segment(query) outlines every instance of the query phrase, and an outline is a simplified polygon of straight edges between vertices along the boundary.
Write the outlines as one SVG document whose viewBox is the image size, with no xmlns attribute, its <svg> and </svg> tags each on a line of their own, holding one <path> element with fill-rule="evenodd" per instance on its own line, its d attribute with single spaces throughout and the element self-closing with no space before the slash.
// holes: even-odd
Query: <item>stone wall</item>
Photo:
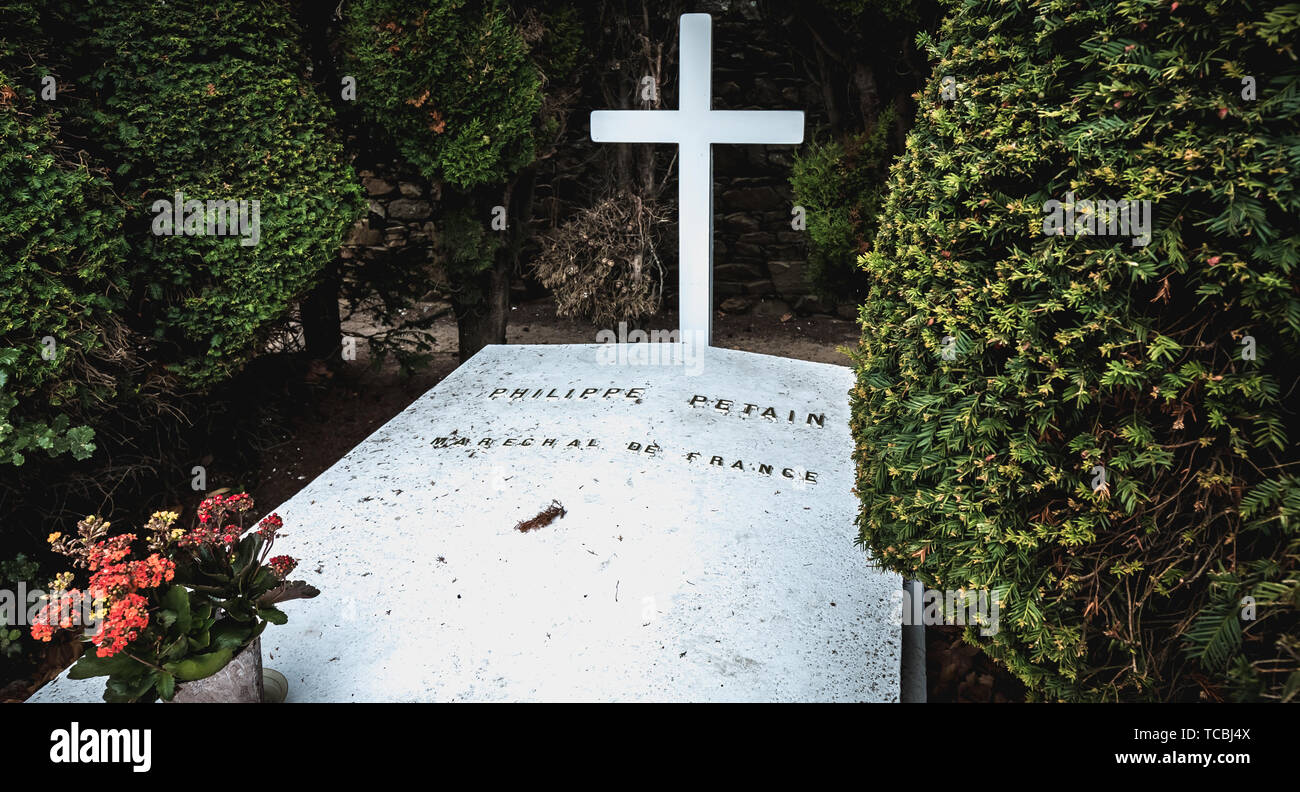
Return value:
<svg viewBox="0 0 1300 792">
<path fill-rule="evenodd" d="M 441 184 L 427 182 L 405 163 L 386 159 L 364 165 L 357 171 L 369 205 L 368 215 L 356 224 L 343 245 L 341 256 L 346 259 L 363 259 L 380 267 L 396 255 L 408 259 L 414 255 L 427 254 L 435 273 L 434 283 L 430 284 L 430 298 L 445 298 L 447 285 L 437 259 L 437 221 L 441 190 Z"/>
<path fill-rule="evenodd" d="M 797 146 L 749 146 L 719 145 L 714 147 L 715 271 L 715 298 L 725 309 L 754 311 L 779 314 L 833 311 L 835 307 L 813 296 L 805 280 L 806 232 L 792 229 L 793 197 L 788 182 Z M 701 9 L 713 13 L 713 85 L 714 109 L 747 110 L 802 109 L 805 113 L 805 142 L 824 119 L 819 90 L 794 72 L 792 53 L 772 36 L 765 24 L 745 13 L 746 3 L 718 3 Z"/>
<path fill-rule="evenodd" d="M 792 229 L 793 198 L 788 181 L 798 146 L 714 146 L 714 277 L 716 306 L 727 312 L 775 315 L 837 312 L 851 318 L 855 306 L 834 304 L 815 296 L 805 280 L 806 232 Z M 714 18 L 713 89 L 715 109 L 803 109 L 806 115 L 805 145 L 826 118 L 820 89 L 796 72 L 794 55 L 761 20 L 754 19 L 749 4 L 704 3 L 694 10 L 710 11 Z M 370 205 L 370 213 L 345 244 L 344 256 L 380 261 L 411 246 L 429 247 L 437 234 L 439 186 L 425 184 L 410 168 L 383 155 L 359 171 Z M 591 157 L 587 113 L 595 107 L 577 106 L 570 120 L 570 140 L 539 175 L 533 221 L 542 231 L 575 210 L 576 190 L 569 186 L 593 175 L 576 173 Z M 677 275 L 673 260 L 665 283 L 665 305 L 675 306 Z M 540 287 L 525 280 L 516 286 L 520 296 L 540 294 Z M 665 106 L 676 106 L 674 63 L 672 85 L 666 87 Z M 676 181 L 670 181 L 666 192 L 675 197 Z"/>
</svg>

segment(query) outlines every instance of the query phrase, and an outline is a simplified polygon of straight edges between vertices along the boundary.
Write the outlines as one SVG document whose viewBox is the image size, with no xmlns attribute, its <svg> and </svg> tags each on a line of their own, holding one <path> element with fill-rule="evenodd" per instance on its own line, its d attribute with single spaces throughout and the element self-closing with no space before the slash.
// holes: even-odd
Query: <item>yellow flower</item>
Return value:
<svg viewBox="0 0 1300 792">
<path fill-rule="evenodd" d="M 49 544 L 53 544 L 57 542 L 62 536 L 61 532 L 53 532 L 47 537 L 47 541 Z"/>
</svg>

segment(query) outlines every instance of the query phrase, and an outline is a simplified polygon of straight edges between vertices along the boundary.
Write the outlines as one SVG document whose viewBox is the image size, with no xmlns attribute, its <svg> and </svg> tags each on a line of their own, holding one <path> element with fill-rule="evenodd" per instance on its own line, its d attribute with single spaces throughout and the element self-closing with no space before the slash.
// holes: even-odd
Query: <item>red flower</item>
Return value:
<svg viewBox="0 0 1300 792">
<path fill-rule="evenodd" d="M 295 569 L 298 564 L 296 560 L 289 556 L 285 555 L 270 558 L 269 564 L 274 575 L 282 580 Z"/>
<path fill-rule="evenodd" d="M 49 642 L 56 631 L 60 629 L 70 629 L 81 624 L 81 613 L 77 606 L 82 600 L 82 591 L 72 589 L 67 591 L 57 592 L 57 599 L 51 600 L 39 610 L 32 623 L 31 634 L 34 639 L 44 642 Z"/>
<path fill-rule="evenodd" d="M 246 493 L 239 493 L 227 496 L 219 494 L 203 500 L 197 510 L 198 520 L 201 526 L 206 526 L 210 521 L 220 524 L 227 513 L 234 512 L 242 513 L 251 510 L 254 506 L 253 499 Z"/>
<path fill-rule="evenodd" d="M 98 657 L 110 657 L 116 655 L 134 641 L 149 624 L 149 616 L 146 599 L 137 594 L 132 593 L 110 604 L 107 616 L 91 640 L 98 648 L 96 653 Z"/>
<path fill-rule="evenodd" d="M 115 564 L 130 554 L 130 546 L 137 536 L 133 534 L 125 534 L 104 539 L 87 550 L 87 560 L 89 569 L 93 571 L 107 565 Z"/>
<path fill-rule="evenodd" d="M 276 532 L 283 526 L 283 522 L 277 513 L 272 513 L 260 521 L 258 529 L 258 533 L 265 539 L 269 539 L 273 538 Z"/>
<path fill-rule="evenodd" d="M 131 568 L 132 564 L 130 562 L 109 565 L 101 568 L 92 575 L 90 581 L 91 590 L 102 591 L 109 596 L 115 596 L 132 591 L 135 587 L 132 582 Z"/>
<path fill-rule="evenodd" d="M 135 561 L 131 563 L 130 568 L 131 581 L 136 589 L 151 588 L 157 587 L 172 580 L 175 574 L 175 563 L 155 553 L 141 561 Z"/>
<path fill-rule="evenodd" d="M 186 533 L 178 542 L 178 546 L 183 547 L 210 545 L 216 545 L 219 540 L 216 530 L 201 525 Z"/>
</svg>

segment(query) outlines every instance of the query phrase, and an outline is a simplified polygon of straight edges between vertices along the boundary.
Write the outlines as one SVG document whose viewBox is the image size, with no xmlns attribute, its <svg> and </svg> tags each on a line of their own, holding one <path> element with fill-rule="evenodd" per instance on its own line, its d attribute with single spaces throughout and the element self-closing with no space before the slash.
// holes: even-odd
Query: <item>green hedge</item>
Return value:
<svg viewBox="0 0 1300 792">
<path fill-rule="evenodd" d="M 895 115 L 892 107 L 886 107 L 873 130 L 852 135 L 845 141 L 832 140 L 814 143 L 795 158 L 790 181 L 796 203 L 806 209 L 806 228 L 809 240 L 806 278 L 818 292 L 828 297 L 862 297 L 862 276 L 855 264 L 857 257 L 866 251 L 876 232 L 876 217 L 886 191 L 884 179 L 889 160 L 888 142 Z"/>
<path fill-rule="evenodd" d="M 461 190 L 501 182 L 534 158 L 534 127 L 541 104 L 541 79 L 529 58 L 529 50 L 518 27 L 500 3 L 457 0 L 423 0 L 414 3 L 395 0 L 361 0 L 345 5 L 342 38 L 346 55 L 343 71 L 357 80 L 357 107 L 365 119 L 386 133 L 406 160 L 431 181 L 442 181 Z"/>
<path fill-rule="evenodd" d="M 120 305 L 126 249 L 120 231 L 123 214 L 103 173 L 89 168 L 87 158 L 67 146 L 62 134 L 59 104 L 38 97 L 47 71 L 40 56 L 48 46 L 41 36 L 35 3 L 0 4 L 0 191 L 6 198 L 0 209 L 0 466 L 23 463 L 33 451 L 52 456 L 66 452 L 81 460 L 93 452 L 92 431 L 83 421 L 115 394 L 114 377 L 103 372 L 103 359 L 126 354 L 116 333 L 114 313 Z"/>
<path fill-rule="evenodd" d="M 106 159 L 113 162 L 126 204 L 134 303 L 141 327 L 160 344 L 159 354 L 191 385 L 206 386 L 228 377 L 253 356 L 337 252 L 343 236 L 364 210 L 360 189 L 340 143 L 329 130 L 334 114 L 309 82 L 298 30 L 285 3 L 183 0 L 161 7 L 152 0 L 94 1 L 80 18 L 88 31 L 87 50 L 103 61 L 84 81 L 89 136 L 103 145 Z M 188 200 L 260 200 L 260 240 L 253 246 L 242 245 L 240 236 L 170 236 L 153 234 L 154 201 L 171 198 L 179 190 Z"/>
<path fill-rule="evenodd" d="M 1300 7 L 1227 0 L 1203 3 L 1088 2 L 951 3 L 940 35 L 922 40 L 936 64 L 905 154 L 893 169 L 874 250 L 861 261 L 874 282 L 863 308 L 857 384 L 852 396 L 862 540 L 882 564 L 939 589 L 991 588 L 1003 599 L 999 634 L 979 639 L 1040 697 L 1054 699 L 1288 698 L 1299 692 L 1300 543 L 1295 360 L 1300 353 L 1300 299 L 1294 273 L 1299 260 L 1300 68 L 1290 52 L 1300 30 Z M 1149 246 L 1114 236 L 1043 236 L 1044 204 L 1069 192 L 1078 199 L 1151 200 L 1155 209 Z M 941 79 L 955 76 L 959 98 L 942 101 Z M 1254 77 L 1258 97 L 1243 98 L 1243 77 Z M 1256 359 L 1243 359 L 1247 335 L 1256 343 Z M 1247 595 L 1257 604 L 1253 621 L 1242 610 Z"/>
<path fill-rule="evenodd" d="M 343 56 L 340 72 L 356 80 L 356 117 L 360 128 L 392 146 L 400 157 L 430 182 L 440 186 L 438 252 L 451 286 L 460 353 L 467 358 L 481 346 L 504 338 L 506 288 L 527 226 L 525 217 L 531 210 L 531 179 L 516 178 L 534 160 L 538 133 L 553 135 L 557 128 L 553 113 L 542 114 L 542 77 L 529 43 L 546 53 L 558 71 L 572 65 L 577 27 L 570 14 L 548 15 L 543 9 L 531 9 L 526 26 L 503 2 L 455 0 L 360 0 L 344 5 L 340 40 Z M 352 284 L 384 295 L 385 310 L 407 313 L 397 287 L 405 279 L 426 277 L 427 261 L 413 260 L 405 267 L 384 274 L 389 283 L 381 283 L 356 270 L 345 275 Z M 499 208 L 508 210 L 508 232 L 487 231 Z"/>
</svg>

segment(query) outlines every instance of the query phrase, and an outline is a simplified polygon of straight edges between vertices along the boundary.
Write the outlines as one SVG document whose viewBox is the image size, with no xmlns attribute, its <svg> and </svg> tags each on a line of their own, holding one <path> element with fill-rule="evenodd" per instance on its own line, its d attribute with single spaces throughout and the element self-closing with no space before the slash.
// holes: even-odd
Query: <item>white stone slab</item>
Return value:
<svg viewBox="0 0 1300 792">
<path fill-rule="evenodd" d="M 287 603 L 288 625 L 269 628 L 263 638 L 267 664 L 290 679 L 289 701 L 737 700 L 746 701 L 898 700 L 901 631 L 891 617 L 901 580 L 873 568 L 853 541 L 855 512 L 847 397 L 853 378 L 848 368 L 711 348 L 699 366 L 608 365 L 613 345 L 488 346 L 277 509 L 286 525 L 276 550 L 302 559 L 299 575 L 323 590 L 317 599 Z M 60 679 L 36 694 L 35 701 L 97 700 L 103 682 Z M 567 515 L 526 534 L 514 529 L 556 500 Z"/>
</svg>

